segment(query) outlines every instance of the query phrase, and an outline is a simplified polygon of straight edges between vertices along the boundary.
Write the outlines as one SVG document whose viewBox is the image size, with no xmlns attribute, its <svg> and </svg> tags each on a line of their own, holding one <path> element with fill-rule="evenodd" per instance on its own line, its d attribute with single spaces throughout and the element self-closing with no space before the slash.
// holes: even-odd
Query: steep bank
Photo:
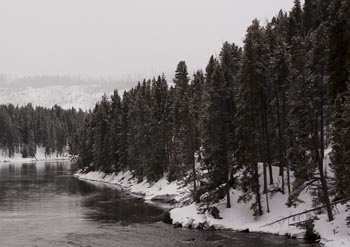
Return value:
<svg viewBox="0 0 350 247">
<path fill-rule="evenodd" d="M 146 181 L 140 183 L 133 177 L 131 172 L 127 171 L 116 174 L 105 174 L 101 172 L 91 172 L 84 174 L 79 172 L 74 175 L 77 179 L 96 181 L 113 184 L 125 190 L 138 195 L 142 195 L 147 202 L 158 201 L 173 203 L 175 208 L 170 211 L 170 215 L 174 224 L 194 228 L 199 227 L 221 229 L 228 229 L 240 231 L 249 229 L 250 232 L 256 232 L 283 235 L 287 235 L 298 238 L 303 238 L 305 234 L 305 230 L 293 225 L 298 222 L 301 222 L 314 216 L 313 214 L 306 214 L 296 217 L 291 218 L 269 226 L 263 226 L 290 215 L 303 212 L 308 209 L 312 208 L 312 197 L 307 191 L 300 197 L 304 202 L 295 207 L 288 208 L 285 204 L 288 195 L 277 192 L 269 195 L 270 209 L 270 213 L 265 212 L 263 216 L 259 217 L 253 217 L 250 208 L 251 204 L 236 203 L 241 192 L 235 190 L 231 190 L 231 198 L 232 208 L 228 209 L 226 207 L 225 198 L 221 202 L 209 206 L 218 208 L 221 219 L 215 219 L 210 213 L 199 213 L 205 207 L 194 203 L 188 204 L 190 196 L 190 187 L 184 185 L 180 182 L 176 182 L 168 183 L 165 177 L 155 183 L 151 184 Z M 345 219 L 347 215 L 345 206 L 338 205 L 334 208 L 337 213 L 333 222 L 328 223 L 326 214 L 320 214 L 315 222 L 315 229 L 321 237 L 321 242 L 327 246 L 349 246 L 350 242 L 350 230 L 345 223 Z M 275 167 L 276 181 L 278 186 L 278 169 Z M 261 202 L 266 205 L 265 199 Z"/>
</svg>

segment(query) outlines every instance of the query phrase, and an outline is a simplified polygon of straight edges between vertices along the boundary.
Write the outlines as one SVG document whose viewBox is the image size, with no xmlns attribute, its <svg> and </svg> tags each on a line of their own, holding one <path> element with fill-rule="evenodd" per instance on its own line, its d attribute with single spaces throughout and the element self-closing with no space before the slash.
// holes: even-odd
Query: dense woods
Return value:
<svg viewBox="0 0 350 247">
<path fill-rule="evenodd" d="M 350 77 L 350 0 L 306 0 L 303 7 L 299 1 L 295 0 L 293 9 L 287 13 L 281 11 L 264 26 L 257 19 L 248 27 L 243 47 L 225 42 L 219 55 L 210 57 L 205 71 L 198 70 L 191 76 L 184 61 L 179 62 L 172 82 L 168 83 L 163 75 L 142 82 L 122 95 L 116 90 L 111 97 L 104 96 L 92 112 L 86 117 L 79 144 L 79 165 L 90 170 L 100 170 L 106 172 L 118 172 L 122 170 L 131 170 L 137 178 L 155 181 L 166 174 L 169 181 L 178 179 L 193 184 L 193 201 L 212 202 L 230 195 L 229 190 L 233 186 L 243 191 L 239 201 L 253 201 L 252 211 L 257 216 L 269 211 L 261 202 L 262 196 L 273 190 L 289 194 L 289 205 L 297 204 L 299 195 L 306 187 L 313 189 L 316 205 L 326 205 L 329 221 L 334 220 L 330 202 L 335 198 L 350 198 L 350 92 L 348 88 Z M 271 175 L 273 167 L 279 167 L 281 183 L 279 188 L 270 185 L 276 184 Z M 331 167 L 324 167 L 325 150 L 332 146 Z M 259 175 L 264 176 L 264 184 L 259 184 Z M 263 166 L 263 173 L 259 174 L 259 165 Z M 291 173 L 295 178 L 291 184 Z M 227 199 L 227 207 L 231 206 Z M 29 140 L 23 140 L 27 145 Z"/>
<path fill-rule="evenodd" d="M 75 109 L 65 110 L 57 106 L 50 109 L 39 107 L 34 108 L 31 104 L 21 107 L 11 105 L 0 105 L 0 148 L 4 154 L 11 158 L 16 153 L 21 153 L 23 158 L 32 157 L 36 157 L 37 147 L 45 147 L 45 155 L 58 154 L 63 154 L 63 152 L 68 151 L 73 155 L 77 155 L 79 151 L 79 138 L 86 113 L 81 111 L 76 111 Z"/>
</svg>

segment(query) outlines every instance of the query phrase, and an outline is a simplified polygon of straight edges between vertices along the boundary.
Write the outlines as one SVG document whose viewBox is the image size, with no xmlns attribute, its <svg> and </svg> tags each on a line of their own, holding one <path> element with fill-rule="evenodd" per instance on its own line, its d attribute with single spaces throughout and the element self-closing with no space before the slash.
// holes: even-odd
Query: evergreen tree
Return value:
<svg viewBox="0 0 350 247">
<path fill-rule="evenodd" d="M 110 141 L 110 149 L 108 152 L 112 160 L 110 166 L 111 164 L 113 166 L 113 170 L 119 172 L 121 169 L 120 161 L 121 157 L 121 153 L 120 153 L 122 142 L 122 122 L 121 124 L 122 118 L 122 104 L 121 99 L 117 90 L 113 90 L 115 91 L 111 97 L 111 101 L 110 124 L 110 128 L 109 132 L 110 134 L 109 139 L 110 137 L 109 143 Z"/>
<path fill-rule="evenodd" d="M 206 68 L 206 78 L 203 96 L 203 101 L 202 132 L 204 167 L 209 171 L 208 175 L 209 182 L 205 190 L 206 191 L 212 192 L 214 200 L 221 199 L 221 195 L 225 195 L 226 189 L 228 185 L 229 158 L 227 145 L 228 141 L 227 125 L 230 121 L 230 117 L 227 113 L 225 104 L 227 91 L 226 91 L 223 71 L 218 60 L 212 56 Z M 227 203 L 227 207 L 231 207 L 229 194 L 227 194 L 228 198 Z"/>
<path fill-rule="evenodd" d="M 328 64 L 330 98 L 332 103 L 332 107 L 333 111 L 332 116 L 332 142 L 331 165 L 335 175 L 334 181 L 335 185 L 335 192 L 338 198 L 348 198 L 350 194 L 349 188 L 349 179 L 350 175 L 349 168 L 349 118 L 349 91 L 348 87 L 350 82 L 350 36 L 349 32 L 350 18 L 350 5 L 349 1 L 343 1 L 337 0 L 331 2 L 330 7 L 329 32 L 329 40 L 330 54 Z M 350 219 L 348 216 L 348 223 L 350 226 Z"/>
<path fill-rule="evenodd" d="M 166 170 L 168 162 L 168 158 L 166 154 L 166 143 L 167 127 L 165 123 L 166 119 L 167 95 L 168 86 L 164 76 L 160 77 L 160 75 L 157 79 L 153 79 L 152 84 L 152 97 L 151 114 L 151 118 L 150 137 L 152 145 L 152 150 L 150 164 L 148 168 L 148 176 L 153 180 L 157 180 L 161 178 Z"/>
<path fill-rule="evenodd" d="M 329 61 L 330 91 L 330 96 L 333 101 L 339 96 L 341 96 L 347 89 L 347 82 L 349 81 L 350 71 L 350 35 L 348 30 L 350 23 L 350 5 L 349 1 L 337 0 L 332 1 L 330 6 L 329 35 L 330 52 Z M 337 102 L 342 103 L 341 100 Z"/>
<path fill-rule="evenodd" d="M 180 61 L 175 72 L 174 84 L 175 84 L 174 90 L 175 90 L 174 100 L 172 108 L 173 138 L 174 145 L 173 146 L 174 150 L 173 150 L 175 161 L 174 159 L 173 163 L 178 169 L 170 169 L 169 174 L 170 180 L 175 178 L 184 177 L 186 170 L 192 167 L 195 161 L 194 158 L 194 154 L 195 150 L 193 134 L 194 130 L 190 113 L 190 107 L 189 109 L 190 101 L 190 95 L 189 80 L 186 63 L 184 61 Z"/>
<path fill-rule="evenodd" d="M 294 0 L 294 5 L 291 11 L 289 16 L 288 33 L 288 41 L 291 42 L 292 42 L 293 37 L 299 36 L 303 36 L 304 35 L 303 22 L 303 12 L 300 0 Z"/>
</svg>

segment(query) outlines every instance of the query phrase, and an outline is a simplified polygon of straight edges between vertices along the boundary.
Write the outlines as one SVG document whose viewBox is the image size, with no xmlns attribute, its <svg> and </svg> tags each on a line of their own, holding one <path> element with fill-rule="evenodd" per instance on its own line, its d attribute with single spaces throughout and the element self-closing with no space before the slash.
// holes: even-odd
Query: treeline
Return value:
<svg viewBox="0 0 350 247">
<path fill-rule="evenodd" d="M 252 201 L 254 215 L 263 215 L 263 208 L 269 211 L 268 205 L 262 206 L 262 195 L 277 189 L 282 193 L 289 193 L 289 206 L 297 203 L 299 194 L 306 188 L 312 188 L 315 196 L 315 203 L 326 205 L 329 220 L 333 219 L 330 198 L 350 198 L 350 97 L 348 87 L 350 71 L 350 0 L 306 0 L 304 7 L 296 0 L 292 9 L 289 13 L 281 12 L 264 26 L 256 19 L 247 30 L 243 48 L 225 42 L 218 57 L 211 57 L 205 71 L 197 71 L 190 78 L 185 62 L 181 61 L 177 67 L 174 81 L 169 86 L 164 76 L 143 81 L 120 97 L 117 91 L 108 99 L 105 95 L 86 119 L 81 141 L 80 166 L 107 172 L 119 171 L 125 169 L 132 170 L 139 179 L 146 178 L 154 181 L 167 174 L 169 181 L 176 179 L 185 179 L 193 184 L 193 199 L 197 201 L 214 201 L 227 195 L 227 206 L 231 207 L 229 190 L 233 184 L 243 192 L 240 201 Z M 333 150 L 331 155 L 333 176 L 327 176 L 332 172 L 324 167 L 325 149 L 331 146 Z M 273 180 L 272 167 L 279 167 L 281 184 Z M 264 182 L 260 189 L 258 163 L 262 163 Z M 296 179 L 291 185 L 291 171 Z M 240 173 L 238 180 L 233 176 Z M 279 188 L 272 186 L 278 184 Z"/>
<path fill-rule="evenodd" d="M 30 104 L 20 107 L 11 104 L 7 105 L 0 105 L 0 149 L 11 158 L 16 153 L 21 153 L 23 158 L 31 157 L 35 157 L 38 146 L 45 148 L 45 155 L 50 155 L 54 153 L 61 154 L 68 149 L 71 154 L 78 154 L 79 150 L 79 138 L 81 129 L 85 119 L 86 113 L 82 111 L 77 111 L 73 108 L 69 110 L 65 110 L 58 106 L 49 109 L 41 107 L 34 107 Z"/>
</svg>

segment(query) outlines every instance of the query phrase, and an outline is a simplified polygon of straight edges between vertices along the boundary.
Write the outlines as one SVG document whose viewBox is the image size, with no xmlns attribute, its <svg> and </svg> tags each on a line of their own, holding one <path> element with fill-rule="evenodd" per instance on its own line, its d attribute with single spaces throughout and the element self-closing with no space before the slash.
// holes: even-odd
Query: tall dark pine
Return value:
<svg viewBox="0 0 350 247">
<path fill-rule="evenodd" d="M 330 54 L 328 63 L 330 97 L 333 105 L 332 126 L 332 142 L 331 165 L 335 175 L 335 186 L 337 196 L 341 198 L 350 198 L 350 189 L 349 149 L 349 137 L 350 103 L 349 93 L 350 73 L 350 34 L 349 30 L 350 22 L 350 1 L 333 0 L 330 5 L 330 10 L 331 14 L 329 20 L 329 40 Z M 350 226 L 350 217 L 348 217 L 348 223 Z"/>
<path fill-rule="evenodd" d="M 328 44 L 327 29 L 322 23 L 311 35 L 312 45 L 308 67 L 310 76 L 308 79 L 311 83 L 312 91 L 311 91 L 314 96 L 313 106 L 315 118 L 313 138 L 314 150 L 315 154 L 314 156 L 318 166 L 318 171 L 320 179 L 322 194 L 322 198 L 327 210 L 329 221 L 333 221 L 333 215 L 330 203 L 326 173 L 324 166 L 325 152 L 325 133 L 326 123 L 329 123 L 326 115 L 327 102 L 325 98 L 327 94 L 326 79 L 326 71 L 328 52 Z"/>
<path fill-rule="evenodd" d="M 184 61 L 180 61 L 175 72 L 174 86 L 174 100 L 172 108 L 173 140 L 174 146 L 175 162 L 179 169 L 176 169 L 176 177 L 183 177 L 187 171 L 195 166 L 195 159 L 194 155 L 196 151 L 195 141 L 196 141 L 194 136 L 195 132 L 195 126 L 193 125 L 193 121 L 190 110 L 190 89 L 188 73 L 186 64 Z M 194 185 L 194 190 L 196 189 L 196 181 L 193 181 Z M 195 195 L 196 191 L 193 191 L 193 195 Z M 192 175 L 195 177 L 195 174 Z"/>
<path fill-rule="evenodd" d="M 242 51 L 239 47 L 234 44 L 230 44 L 227 42 L 225 42 L 221 50 L 219 58 L 222 71 L 223 75 L 222 95 L 224 102 L 221 109 L 222 113 L 221 113 L 224 117 L 224 131 L 226 134 L 226 145 L 227 167 L 226 187 L 227 203 L 227 207 L 230 207 L 230 190 L 231 186 L 234 172 L 237 171 L 236 162 L 235 163 L 234 153 L 237 147 L 237 140 L 235 132 L 236 132 L 237 124 L 235 117 L 236 113 L 236 107 L 239 88 L 239 74 L 241 66 L 242 58 Z"/>
<path fill-rule="evenodd" d="M 157 180 L 161 178 L 166 170 L 168 162 L 168 157 L 166 153 L 166 147 L 167 135 L 168 131 L 166 123 L 167 104 L 167 94 L 168 86 L 164 76 L 160 76 L 156 79 L 152 79 L 152 94 L 151 115 L 150 136 L 152 148 L 151 161 L 149 168 L 152 180 Z"/>
<path fill-rule="evenodd" d="M 300 0 L 294 0 L 294 5 L 291 11 L 289 16 L 288 33 L 288 40 L 290 44 L 294 36 L 302 36 L 304 35 L 303 22 L 303 12 Z"/>
<path fill-rule="evenodd" d="M 144 80 L 143 82 L 138 84 L 137 86 L 131 93 L 130 103 L 128 111 L 128 121 L 129 126 L 127 138 L 128 138 L 128 161 L 129 169 L 133 170 L 135 175 L 137 176 L 140 182 L 145 176 L 151 179 L 151 175 L 148 168 L 149 168 L 151 164 L 152 151 L 151 136 L 151 107 L 152 99 L 151 86 L 151 82 L 149 79 L 148 81 Z"/>
<path fill-rule="evenodd" d="M 110 102 L 105 94 L 101 102 L 97 104 L 94 110 L 94 114 L 92 120 L 94 124 L 93 131 L 93 162 L 96 167 L 101 170 L 105 172 L 111 172 L 112 156 L 111 157 L 110 147 L 111 145 L 109 135 L 110 137 Z"/>
<path fill-rule="evenodd" d="M 196 202 L 198 200 L 197 185 L 197 169 L 196 164 L 200 162 L 201 158 L 200 150 L 201 146 L 201 125 L 200 127 L 201 122 L 200 118 L 202 114 L 202 97 L 205 80 L 205 77 L 202 71 L 197 71 L 193 76 L 193 80 L 191 81 L 190 88 L 190 116 L 192 124 L 193 132 L 192 141 L 193 139 L 193 147 L 196 153 L 194 162 L 192 164 L 192 178 L 194 182 L 194 189 L 193 198 Z"/>
<path fill-rule="evenodd" d="M 254 194 L 255 200 L 252 207 L 255 215 L 263 215 L 261 200 L 259 178 L 259 171 L 258 162 L 264 162 L 264 177 L 265 189 L 267 181 L 266 166 L 268 153 L 266 144 L 268 134 L 267 127 L 268 112 L 267 90 L 267 80 L 266 76 L 268 67 L 266 63 L 267 61 L 266 53 L 267 49 L 265 39 L 264 29 L 260 25 L 258 21 L 254 20 L 252 25 L 248 29 L 245 42 L 241 75 L 241 90 L 240 90 L 238 111 L 236 116 L 240 123 L 237 131 L 238 135 L 238 148 L 236 152 L 237 162 L 242 166 L 243 174 L 241 186 L 244 192 L 240 199 L 242 201 L 250 201 Z M 266 189 L 263 193 L 267 193 Z"/>
<path fill-rule="evenodd" d="M 231 116 L 228 114 L 227 99 L 228 92 L 225 83 L 224 74 L 219 61 L 212 56 L 210 59 L 206 69 L 206 78 L 203 95 L 202 136 L 204 155 L 204 165 L 209 172 L 209 183 L 206 190 L 210 192 L 215 200 L 221 199 L 221 194 L 226 195 L 227 197 L 227 207 L 231 207 L 230 200 L 230 194 L 228 181 L 229 175 L 229 152 L 227 144 L 230 142 L 228 140 L 229 136 L 228 127 L 230 123 Z"/>
<path fill-rule="evenodd" d="M 329 60 L 330 91 L 330 96 L 333 101 L 342 94 L 347 91 L 347 83 L 349 82 L 350 70 L 350 36 L 349 32 L 350 18 L 350 5 L 349 1 L 335 0 L 330 3 L 329 34 L 330 53 Z"/>
<path fill-rule="evenodd" d="M 294 188 L 290 200 L 295 201 L 304 186 L 305 182 L 311 179 L 316 168 L 311 156 L 310 150 L 313 150 L 312 140 L 310 137 L 310 131 L 313 127 L 313 122 L 309 120 L 313 118 L 313 108 L 307 103 L 313 101 L 310 91 L 311 86 L 306 79 L 306 59 L 305 55 L 307 51 L 306 43 L 302 37 L 298 36 L 293 38 L 293 42 L 291 58 L 292 69 L 290 73 L 290 80 L 292 85 L 288 93 L 289 95 L 289 103 L 290 105 L 288 114 L 289 122 L 287 133 L 288 148 L 287 153 L 287 158 L 291 168 L 294 173 L 295 179 L 293 186 Z"/>
<path fill-rule="evenodd" d="M 274 149 L 279 151 L 272 157 L 276 157 L 280 170 L 279 174 L 281 177 L 281 189 L 283 194 L 285 191 L 285 168 L 287 171 L 287 183 L 288 195 L 291 191 L 289 169 L 289 165 L 286 159 L 286 138 L 285 138 L 288 121 L 287 120 L 288 103 L 287 98 L 287 94 L 289 86 L 289 81 L 290 61 L 287 48 L 285 32 L 286 28 L 286 18 L 281 11 L 278 16 L 272 20 L 272 21 L 268 26 L 267 33 L 269 44 L 269 76 L 268 80 L 270 81 L 272 89 L 270 93 L 270 106 L 273 117 L 273 123 L 276 127 L 274 138 L 272 141 L 274 145 Z"/>
<path fill-rule="evenodd" d="M 109 138 L 110 146 L 109 154 L 111 158 L 111 165 L 113 166 L 113 170 L 117 172 L 121 170 L 122 167 L 120 163 L 121 163 L 121 155 L 122 145 L 123 131 L 127 131 L 126 129 L 124 130 L 122 128 L 121 117 L 122 119 L 122 108 L 121 103 L 122 105 L 121 99 L 117 90 L 116 89 L 111 97 L 110 124 L 110 128 L 109 132 L 110 132 Z"/>
</svg>

